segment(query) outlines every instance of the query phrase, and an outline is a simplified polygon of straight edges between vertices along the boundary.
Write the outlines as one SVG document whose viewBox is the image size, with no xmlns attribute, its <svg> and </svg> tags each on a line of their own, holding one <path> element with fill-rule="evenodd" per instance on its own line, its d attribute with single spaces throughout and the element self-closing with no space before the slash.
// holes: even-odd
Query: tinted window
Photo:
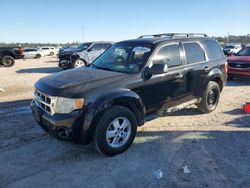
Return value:
<svg viewBox="0 0 250 188">
<path fill-rule="evenodd" d="M 172 44 L 174 45 L 170 45 L 162 47 L 157 54 L 153 59 L 153 63 L 156 64 L 167 64 L 169 68 L 170 67 L 175 67 L 180 65 L 181 63 L 180 59 L 179 46 L 178 44 Z"/>
<path fill-rule="evenodd" d="M 94 68 L 120 72 L 127 73 L 135 73 L 139 72 L 147 61 L 151 53 L 151 45 L 143 44 L 140 45 L 132 43 L 119 43 L 115 45 L 114 45 L 106 51 L 94 61 L 91 65 Z"/>
<path fill-rule="evenodd" d="M 49 48 L 42 48 L 42 50 L 49 50 Z"/>
<path fill-rule="evenodd" d="M 205 54 L 203 50 L 199 44 L 195 42 L 191 42 L 189 43 L 183 43 L 186 56 L 186 60 L 187 64 L 189 64 L 205 61 Z"/>
<path fill-rule="evenodd" d="M 91 50 L 96 51 L 104 50 L 103 49 L 103 44 L 96 44 L 92 46 L 91 49 Z"/>
<path fill-rule="evenodd" d="M 239 56 L 250 56 L 250 47 L 247 47 L 241 50 L 236 54 L 234 55 Z"/>
<path fill-rule="evenodd" d="M 222 53 L 221 49 L 217 43 L 217 42 L 210 40 L 207 40 L 203 41 L 203 42 L 207 48 L 208 58 L 212 60 L 220 59 L 224 57 L 223 53 Z"/>
<path fill-rule="evenodd" d="M 26 49 L 23 51 L 27 52 L 38 51 L 35 49 Z"/>
<path fill-rule="evenodd" d="M 85 50 L 93 43 L 83 43 L 81 44 L 76 48 L 80 50 Z"/>
</svg>

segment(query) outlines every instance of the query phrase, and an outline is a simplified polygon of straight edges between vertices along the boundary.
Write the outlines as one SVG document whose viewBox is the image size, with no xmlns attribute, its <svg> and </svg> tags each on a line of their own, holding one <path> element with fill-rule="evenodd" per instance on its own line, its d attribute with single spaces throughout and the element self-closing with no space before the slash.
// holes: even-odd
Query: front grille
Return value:
<svg viewBox="0 0 250 188">
<path fill-rule="evenodd" d="M 71 61 L 71 54 L 66 53 L 64 54 L 59 54 L 59 58 L 60 60 L 64 60 Z"/>
<path fill-rule="evenodd" d="M 250 63 L 235 62 L 234 62 L 230 63 L 228 63 L 228 66 L 234 68 L 250 68 Z"/>
<path fill-rule="evenodd" d="M 54 114 L 53 105 L 54 105 L 55 97 L 50 96 L 46 94 L 45 94 L 37 89 L 36 88 L 34 93 L 35 97 L 35 102 L 41 109 L 47 113 L 47 114 L 52 115 Z"/>
</svg>

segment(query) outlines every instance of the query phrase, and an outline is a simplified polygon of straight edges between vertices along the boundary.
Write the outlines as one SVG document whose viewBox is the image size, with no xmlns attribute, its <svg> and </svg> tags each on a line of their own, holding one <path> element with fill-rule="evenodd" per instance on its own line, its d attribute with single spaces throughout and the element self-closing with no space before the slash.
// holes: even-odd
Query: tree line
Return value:
<svg viewBox="0 0 250 188">
<path fill-rule="evenodd" d="M 250 44 L 250 34 L 246 35 L 241 35 L 239 36 L 231 35 L 223 37 L 214 37 L 216 38 L 218 42 L 223 43 L 237 43 L 246 44 Z"/>
<path fill-rule="evenodd" d="M 45 46 L 63 47 L 68 46 L 74 46 L 74 47 L 79 45 L 79 42 L 57 43 L 18 43 L 20 42 L 14 43 L 9 43 L 1 42 L 0 45 L 0 47 L 17 47 L 19 46 L 29 48 L 33 48 Z M 246 35 L 242 35 L 236 36 L 237 35 L 232 35 L 221 37 L 213 37 L 220 43 L 237 43 L 246 44 L 250 44 L 250 34 Z"/>
<path fill-rule="evenodd" d="M 22 43 L 18 42 L 14 43 L 10 43 L 0 42 L 0 47 L 19 47 L 19 46 L 27 48 L 34 48 L 46 46 L 60 47 L 71 46 L 69 47 L 74 46 L 74 47 L 79 45 L 80 44 L 79 42 L 75 42 L 61 43 Z"/>
</svg>

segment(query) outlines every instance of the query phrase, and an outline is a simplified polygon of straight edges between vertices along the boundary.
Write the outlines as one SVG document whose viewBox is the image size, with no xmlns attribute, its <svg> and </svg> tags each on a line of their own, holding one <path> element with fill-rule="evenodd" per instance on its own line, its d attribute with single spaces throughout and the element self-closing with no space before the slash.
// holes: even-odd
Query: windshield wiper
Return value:
<svg viewBox="0 0 250 188">
<path fill-rule="evenodd" d="M 90 65 L 94 67 L 97 69 L 105 70 L 110 71 L 115 71 L 107 67 L 100 67 L 93 64 Z"/>
</svg>

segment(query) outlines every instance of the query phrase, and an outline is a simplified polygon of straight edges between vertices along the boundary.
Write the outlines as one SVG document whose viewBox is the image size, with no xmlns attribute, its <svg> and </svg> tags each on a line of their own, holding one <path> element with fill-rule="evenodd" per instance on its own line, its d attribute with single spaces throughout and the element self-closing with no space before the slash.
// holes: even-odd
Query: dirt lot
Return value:
<svg viewBox="0 0 250 188">
<path fill-rule="evenodd" d="M 149 122 L 139 129 L 135 142 L 129 150 L 123 154 L 110 158 L 101 156 L 90 146 L 77 146 L 55 140 L 41 130 L 33 119 L 29 106 L 33 91 L 33 85 L 40 77 L 60 71 L 55 58 L 47 58 L 36 60 L 17 61 L 16 65 L 11 68 L 0 67 L 0 87 L 6 91 L 0 94 L 0 187 L 119 187 L 250 187 L 250 116 L 241 113 L 239 109 L 242 103 L 250 100 L 250 79 L 238 79 L 228 83 L 222 94 L 220 103 L 216 111 L 210 114 L 202 114 L 194 108 L 183 110 L 166 117 L 157 119 Z M 154 174 L 159 168 L 162 172 L 162 178 L 158 180 Z M 183 167 L 188 166 L 190 173 L 184 173 Z"/>
</svg>

